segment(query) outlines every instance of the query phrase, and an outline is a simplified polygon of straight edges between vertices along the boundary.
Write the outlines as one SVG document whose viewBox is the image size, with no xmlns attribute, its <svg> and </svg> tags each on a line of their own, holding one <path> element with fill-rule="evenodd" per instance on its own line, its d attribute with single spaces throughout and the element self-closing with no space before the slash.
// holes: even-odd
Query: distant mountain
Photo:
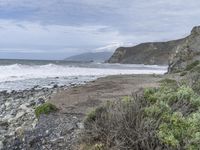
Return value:
<svg viewBox="0 0 200 150">
<path fill-rule="evenodd" d="M 89 61 L 100 62 L 104 62 L 109 59 L 112 55 L 114 53 L 110 52 L 96 52 L 92 53 L 94 52 L 90 52 L 88 53 L 84 53 L 77 55 L 72 56 L 65 59 L 65 60 L 70 61 L 84 61 L 88 62 Z"/>
</svg>

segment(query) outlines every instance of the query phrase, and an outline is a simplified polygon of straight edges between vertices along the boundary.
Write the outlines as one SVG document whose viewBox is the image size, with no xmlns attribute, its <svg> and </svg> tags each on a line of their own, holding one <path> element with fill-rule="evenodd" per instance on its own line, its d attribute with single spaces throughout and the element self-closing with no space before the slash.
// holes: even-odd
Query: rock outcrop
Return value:
<svg viewBox="0 0 200 150">
<path fill-rule="evenodd" d="M 179 39 L 181 40 L 177 40 L 166 42 L 158 42 L 144 43 L 137 45 L 133 47 L 122 47 L 118 48 L 108 61 L 108 63 L 113 63 L 132 64 L 140 64 L 159 65 L 168 65 L 169 61 L 169 56 L 172 54 L 175 47 L 180 44 L 185 40 L 183 39 Z"/>
<path fill-rule="evenodd" d="M 179 72 L 184 70 L 186 67 L 187 66 L 196 61 L 196 60 L 200 60 L 200 26 L 193 28 L 190 35 L 183 40 L 183 42 L 176 46 L 173 51 L 174 51 L 170 58 L 169 69 L 169 73 L 175 72 Z"/>
</svg>

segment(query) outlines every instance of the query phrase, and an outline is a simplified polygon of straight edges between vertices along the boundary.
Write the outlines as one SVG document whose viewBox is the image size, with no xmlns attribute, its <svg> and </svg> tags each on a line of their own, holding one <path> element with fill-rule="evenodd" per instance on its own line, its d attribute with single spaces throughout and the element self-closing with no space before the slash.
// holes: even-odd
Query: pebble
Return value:
<svg viewBox="0 0 200 150">
<path fill-rule="evenodd" d="M 3 143 L 4 142 L 0 141 L 0 150 L 4 149 L 3 148 Z"/>
<path fill-rule="evenodd" d="M 5 105 L 7 107 L 9 107 L 11 103 L 10 102 L 6 102 Z"/>
<path fill-rule="evenodd" d="M 45 101 L 43 98 L 39 98 L 36 103 L 38 105 L 40 105 L 46 102 Z"/>
<path fill-rule="evenodd" d="M 39 143 L 42 149 L 43 144 L 47 142 L 47 143 L 44 147 L 48 146 L 50 150 L 56 149 L 60 149 L 68 147 L 73 144 L 71 142 L 75 136 L 74 130 L 80 128 L 80 129 L 84 126 L 78 122 L 78 118 L 75 116 L 70 116 L 68 120 L 68 118 L 59 118 L 54 116 L 44 117 L 38 120 L 35 115 L 34 111 L 36 107 L 46 102 L 51 95 L 60 89 L 66 89 L 67 86 L 58 87 L 56 84 L 53 88 L 45 88 L 39 89 L 39 85 L 29 90 L 19 91 L 13 91 L 9 93 L 6 91 L 0 92 L 0 103 L 2 103 L 0 106 L 0 149 L 10 149 L 8 150 L 17 149 L 27 149 L 27 146 L 30 146 L 30 142 L 34 147 L 35 145 L 35 150 L 37 150 L 38 144 Z M 50 143 L 45 140 L 52 141 L 50 140 L 55 139 L 55 142 Z M 18 138 L 22 136 L 24 138 Z M 3 143 L 7 143 L 4 146 Z"/>
<path fill-rule="evenodd" d="M 18 112 L 14 119 L 17 120 L 26 114 L 24 111 L 19 111 L 21 112 Z"/>
<path fill-rule="evenodd" d="M 22 136 L 24 133 L 24 129 L 22 127 L 18 127 L 17 129 L 16 127 L 15 133 L 17 136 L 22 137 Z"/>
</svg>

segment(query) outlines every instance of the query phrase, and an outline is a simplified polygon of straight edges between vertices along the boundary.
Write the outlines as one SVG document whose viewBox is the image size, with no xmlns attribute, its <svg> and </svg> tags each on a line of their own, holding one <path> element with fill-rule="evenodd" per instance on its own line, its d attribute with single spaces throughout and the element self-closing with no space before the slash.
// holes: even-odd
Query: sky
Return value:
<svg viewBox="0 0 200 150">
<path fill-rule="evenodd" d="M 166 41 L 181 38 L 187 36 L 193 27 L 200 25 L 200 0 L 0 0 L 0 58 L 23 59 L 62 59 L 72 55 L 88 52 L 114 51 L 118 46 L 132 46 L 143 42 Z"/>
</svg>

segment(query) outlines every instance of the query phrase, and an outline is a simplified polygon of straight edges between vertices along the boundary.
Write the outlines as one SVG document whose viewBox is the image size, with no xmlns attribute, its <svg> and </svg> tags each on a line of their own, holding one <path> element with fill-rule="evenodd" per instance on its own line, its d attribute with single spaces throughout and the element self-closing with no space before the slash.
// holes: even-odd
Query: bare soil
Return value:
<svg viewBox="0 0 200 150">
<path fill-rule="evenodd" d="M 100 78 L 94 81 L 81 86 L 69 88 L 69 89 L 61 91 L 55 94 L 50 100 L 50 102 L 57 106 L 60 110 L 61 113 L 78 114 L 83 114 L 83 115 L 92 108 L 93 108 L 99 105 L 103 102 L 110 100 L 114 100 L 122 98 L 123 96 L 132 95 L 132 94 L 140 91 L 144 88 L 149 87 L 155 87 L 159 86 L 159 81 L 162 79 L 168 77 L 165 75 L 114 75 L 116 76 L 111 76 Z"/>
</svg>

